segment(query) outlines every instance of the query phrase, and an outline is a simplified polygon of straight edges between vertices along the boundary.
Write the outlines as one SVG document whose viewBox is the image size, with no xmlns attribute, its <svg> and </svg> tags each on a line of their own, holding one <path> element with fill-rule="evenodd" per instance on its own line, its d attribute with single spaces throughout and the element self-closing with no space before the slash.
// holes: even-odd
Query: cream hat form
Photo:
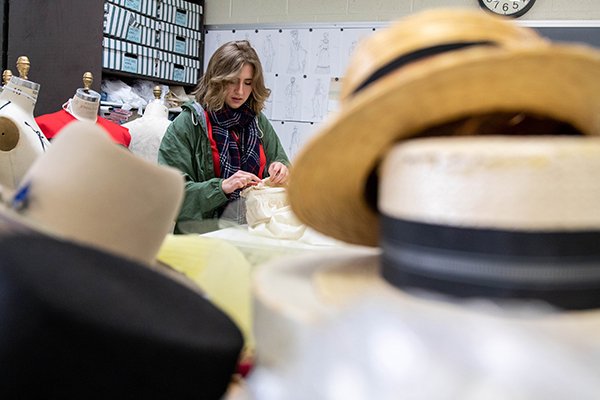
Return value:
<svg viewBox="0 0 600 400">
<path fill-rule="evenodd" d="M 600 181 L 594 177 L 600 168 L 600 137 L 546 136 L 465 136 L 459 137 L 433 137 L 408 140 L 395 146 L 387 153 L 380 170 L 379 209 L 383 215 L 394 218 L 440 225 L 484 229 L 500 229 L 525 232 L 588 231 L 600 230 L 600 207 L 596 205 L 600 197 Z"/>
<path fill-rule="evenodd" d="M 381 165 L 379 194 L 381 259 L 383 278 L 402 289 L 416 287 L 460 297 L 485 297 L 501 299 L 538 299 L 566 309 L 600 308 L 600 184 L 596 177 L 600 164 L 600 136 L 491 136 L 434 137 L 420 138 L 401 142 L 391 148 Z"/>
<path fill-rule="evenodd" d="M 183 181 L 180 173 L 172 168 L 151 164 L 133 155 L 110 140 L 102 128 L 91 122 L 75 121 L 63 129 L 52 144 L 51 148 L 30 167 L 16 194 L 18 217 L 32 227 L 48 234 L 87 245 L 147 264 L 153 263 L 165 236 L 170 232 L 183 198 Z"/>
<path fill-rule="evenodd" d="M 9 190 L 15 189 L 28 169 L 38 157 L 44 153 L 50 144 L 35 121 L 33 113 L 39 91 L 40 85 L 22 78 L 13 76 L 0 94 L 0 128 L 2 132 L 0 139 L 0 185 Z"/>
<path fill-rule="evenodd" d="M 148 104 L 141 117 L 122 125 L 129 129 L 131 136 L 131 141 L 129 147 L 130 151 L 150 162 L 157 163 L 158 151 L 162 138 L 171 122 L 168 118 L 169 110 L 159 98 L 153 100 Z"/>
</svg>

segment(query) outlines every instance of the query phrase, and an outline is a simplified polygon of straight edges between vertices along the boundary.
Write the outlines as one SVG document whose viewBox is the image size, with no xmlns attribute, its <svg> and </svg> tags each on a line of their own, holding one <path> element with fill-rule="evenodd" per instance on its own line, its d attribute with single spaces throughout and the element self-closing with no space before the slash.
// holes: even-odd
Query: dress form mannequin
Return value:
<svg viewBox="0 0 600 400">
<path fill-rule="evenodd" d="M 87 91 L 81 88 L 76 91 L 76 95 L 65 104 L 66 109 L 77 119 L 85 121 L 96 122 L 97 120 L 100 101 L 100 95 L 94 91 Z"/>
<path fill-rule="evenodd" d="M 14 190 L 32 163 L 46 150 L 50 144 L 35 121 L 33 114 L 40 86 L 39 84 L 28 80 L 27 76 L 30 68 L 29 58 L 22 56 L 17 59 L 17 68 L 20 77 L 12 76 L 0 94 L 0 137 L 0 184 L 6 190 Z M 8 78 L 6 71 L 2 76 Z"/>
<path fill-rule="evenodd" d="M 95 122 L 97 121 L 98 113 L 100 102 L 100 94 L 90 89 L 93 82 L 93 75 L 89 72 L 85 72 L 83 76 L 83 81 L 84 87 L 76 90 L 75 96 L 66 103 L 63 107 L 67 107 L 67 109 L 76 119 L 81 120 Z"/>
<path fill-rule="evenodd" d="M 147 105 L 143 115 L 146 117 L 150 117 L 157 118 L 168 119 L 168 109 L 161 100 L 162 91 L 160 86 L 154 86 L 153 92 L 155 99 Z"/>
<path fill-rule="evenodd" d="M 131 134 L 132 138 L 129 148 L 133 153 L 153 163 L 157 163 L 157 156 L 159 147 L 163 136 L 171 122 L 168 118 L 168 109 L 160 99 L 162 94 L 160 86 L 156 86 L 153 91 L 155 99 L 148 104 L 142 117 L 122 125 L 128 128 Z"/>
<path fill-rule="evenodd" d="M 74 96 L 65 103 L 60 111 L 53 113 L 43 115 L 35 118 L 45 136 L 50 140 L 56 136 L 66 125 L 76 120 L 94 122 L 104 128 L 113 140 L 113 141 L 128 148 L 131 138 L 127 129 L 111 121 L 105 119 L 98 115 L 101 95 L 90 88 L 93 82 L 93 75 L 89 72 L 83 73 L 83 88 L 78 88 Z"/>
</svg>

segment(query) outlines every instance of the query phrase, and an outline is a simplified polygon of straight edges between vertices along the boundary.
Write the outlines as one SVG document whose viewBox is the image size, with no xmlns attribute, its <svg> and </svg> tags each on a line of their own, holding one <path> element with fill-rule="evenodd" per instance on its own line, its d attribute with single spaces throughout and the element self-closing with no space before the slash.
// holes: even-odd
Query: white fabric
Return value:
<svg viewBox="0 0 600 400">
<path fill-rule="evenodd" d="M 102 81 L 101 88 L 103 92 L 107 95 L 106 101 L 121 104 L 121 108 L 125 110 L 130 110 L 136 108 L 141 109 L 147 105 L 148 101 L 142 97 L 130 86 L 120 80 L 112 80 L 106 79 Z"/>
<path fill-rule="evenodd" d="M 246 200 L 246 217 L 249 232 L 256 235 L 281 239 L 301 239 L 307 227 L 297 219 L 288 203 L 286 189 L 282 187 L 271 186 L 268 177 L 256 186 L 250 187 L 241 192 L 241 196 Z"/>
<path fill-rule="evenodd" d="M 162 139 L 167 129 L 171 122 L 168 118 L 168 109 L 159 100 L 155 100 L 148 105 L 142 117 L 123 124 L 129 131 L 131 135 L 131 141 L 129 145 L 130 151 L 136 155 L 141 157 L 150 162 L 157 163 L 158 151 Z"/>
</svg>

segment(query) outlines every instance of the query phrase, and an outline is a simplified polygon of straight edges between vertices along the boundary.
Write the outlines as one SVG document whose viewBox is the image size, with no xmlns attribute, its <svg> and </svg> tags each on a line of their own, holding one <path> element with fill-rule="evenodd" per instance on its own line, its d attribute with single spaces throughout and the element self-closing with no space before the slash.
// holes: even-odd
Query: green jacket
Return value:
<svg viewBox="0 0 600 400">
<path fill-rule="evenodd" d="M 223 179 L 215 176 L 211 147 L 207 132 L 205 112 L 197 102 L 187 102 L 182 107 L 182 111 L 169 126 L 161 142 L 158 154 L 158 162 L 179 169 L 183 174 L 185 181 L 185 194 L 183 203 L 176 222 L 175 233 L 207 232 L 218 229 L 218 219 L 229 199 L 220 186 Z M 289 166 L 290 162 L 273 127 L 265 115 L 261 113 L 257 118 L 259 128 L 263 135 L 262 142 L 267 161 L 264 176 L 268 176 L 267 169 L 270 164 L 277 161 Z"/>
</svg>

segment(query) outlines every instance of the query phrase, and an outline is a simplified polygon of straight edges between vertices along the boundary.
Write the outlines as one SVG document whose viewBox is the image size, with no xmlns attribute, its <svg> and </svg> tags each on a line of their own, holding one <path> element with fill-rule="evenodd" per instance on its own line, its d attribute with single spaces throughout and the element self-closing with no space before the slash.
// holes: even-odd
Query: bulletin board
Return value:
<svg viewBox="0 0 600 400">
<path fill-rule="evenodd" d="M 235 40 L 248 40 L 256 50 L 261 60 L 265 77 L 266 86 L 271 89 L 271 95 L 267 101 L 264 112 L 271 121 L 288 155 L 292 161 L 302 146 L 318 129 L 320 123 L 330 114 L 335 113 L 338 107 L 338 96 L 340 83 L 357 43 L 390 23 L 353 23 L 351 24 L 318 24 L 287 26 L 257 25 L 249 26 L 208 26 L 205 35 L 204 58 L 204 71 L 211 56 L 218 47 L 228 41 Z M 524 21 L 526 25 L 533 27 L 541 34 L 553 40 L 584 42 L 591 45 L 600 47 L 600 22 L 594 21 L 574 22 L 564 21 L 572 26 L 544 22 Z"/>
</svg>

